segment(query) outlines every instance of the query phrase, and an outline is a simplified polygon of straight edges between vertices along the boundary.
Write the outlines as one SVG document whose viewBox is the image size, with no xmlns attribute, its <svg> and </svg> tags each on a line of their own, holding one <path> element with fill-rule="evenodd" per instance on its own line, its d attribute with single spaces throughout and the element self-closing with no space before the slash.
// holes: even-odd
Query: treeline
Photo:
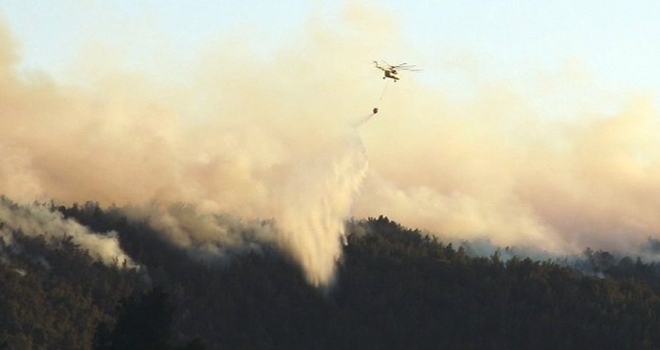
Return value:
<svg viewBox="0 0 660 350">
<path fill-rule="evenodd" d="M 503 261 L 498 254 L 488 257 L 470 257 L 463 248 L 448 245 L 382 217 L 348 223 L 348 240 L 333 289 L 319 291 L 307 284 L 299 266 L 275 247 L 270 246 L 232 258 L 230 262 L 192 261 L 183 250 L 172 246 L 148 225 L 126 219 L 119 210 L 90 204 L 51 208 L 99 232 L 118 231 L 122 249 L 145 269 L 138 270 L 106 265 L 93 261 L 87 253 L 66 239 L 54 247 L 45 243 L 43 238 L 15 235 L 14 243 L 0 241 L 0 343 L 10 349 L 119 349 L 142 343 L 139 348 L 178 349 L 586 349 L 660 349 L 660 276 L 657 265 L 634 258 L 618 258 L 607 252 L 587 250 L 579 262 L 580 270 L 555 262 L 516 258 Z"/>
</svg>

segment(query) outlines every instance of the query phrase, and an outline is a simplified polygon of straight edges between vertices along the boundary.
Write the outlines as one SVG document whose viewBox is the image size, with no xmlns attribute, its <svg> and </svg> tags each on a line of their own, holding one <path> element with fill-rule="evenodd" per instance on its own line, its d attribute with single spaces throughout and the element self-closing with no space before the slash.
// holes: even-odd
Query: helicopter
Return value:
<svg viewBox="0 0 660 350">
<path fill-rule="evenodd" d="M 402 63 L 397 65 L 391 65 L 385 61 L 381 61 L 386 65 L 382 66 L 377 61 L 373 61 L 375 65 L 375 67 L 383 71 L 384 73 L 383 79 L 390 78 L 395 82 L 399 80 L 398 73 L 400 71 L 419 71 L 419 69 L 415 69 L 415 65 L 410 65 L 406 63 Z"/>
</svg>

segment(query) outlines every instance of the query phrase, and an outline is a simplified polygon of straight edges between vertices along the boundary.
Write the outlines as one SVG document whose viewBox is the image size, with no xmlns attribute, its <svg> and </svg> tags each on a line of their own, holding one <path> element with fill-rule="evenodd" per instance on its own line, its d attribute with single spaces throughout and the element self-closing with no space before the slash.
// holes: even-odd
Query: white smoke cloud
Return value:
<svg viewBox="0 0 660 350">
<path fill-rule="evenodd" d="M 37 204 L 21 205 L 11 202 L 2 196 L 0 200 L 0 236 L 11 247 L 14 242 L 13 235 L 17 232 L 30 236 L 43 236 L 48 243 L 55 244 L 69 237 L 82 249 L 87 250 L 92 257 L 106 264 L 122 263 L 126 262 L 127 266 L 132 267 L 136 266 L 130 257 L 121 250 L 116 231 L 101 234 L 93 232 L 71 219 L 64 219 L 61 213 L 50 210 L 45 204 Z"/>
<path fill-rule="evenodd" d="M 337 262 L 341 255 L 341 242 L 345 240 L 345 220 L 349 217 L 351 207 L 360 190 L 367 172 L 368 164 L 363 145 L 354 128 L 348 127 L 333 140 L 327 140 L 313 152 L 308 152 L 307 157 L 294 159 L 278 165 L 277 178 L 271 179 L 268 195 L 274 203 L 272 217 L 267 220 L 244 219 L 228 214 L 217 214 L 213 209 L 191 204 L 128 206 L 120 210 L 136 221 L 145 221 L 177 246 L 184 249 L 196 260 L 218 260 L 249 251 L 260 251 L 263 245 L 276 245 L 289 252 L 305 267 L 307 279 L 315 286 L 327 286 L 332 282 Z"/>
<path fill-rule="evenodd" d="M 276 244 L 276 232 L 272 220 L 245 220 L 229 214 L 218 214 L 210 212 L 205 212 L 195 205 L 179 203 L 170 205 L 157 205 L 128 206 L 118 209 L 134 222 L 146 222 L 152 228 L 163 235 L 170 242 L 176 246 L 184 249 L 189 253 L 191 258 L 197 260 L 221 260 L 236 254 L 254 251 L 260 252 L 263 245 Z"/>
</svg>

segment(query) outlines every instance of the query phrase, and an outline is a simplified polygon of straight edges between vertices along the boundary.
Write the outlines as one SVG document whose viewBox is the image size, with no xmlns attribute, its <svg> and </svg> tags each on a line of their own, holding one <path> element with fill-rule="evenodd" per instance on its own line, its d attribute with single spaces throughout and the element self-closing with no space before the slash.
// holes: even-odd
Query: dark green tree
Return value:
<svg viewBox="0 0 660 350">
<path fill-rule="evenodd" d="M 200 340 L 195 340 L 183 346 L 175 346 L 171 344 L 171 327 L 174 309 L 169 296 L 160 288 L 155 288 L 147 292 L 129 298 L 120 304 L 116 323 L 111 330 L 107 324 L 100 324 L 95 337 L 95 348 L 99 350 L 157 350 L 180 349 L 194 350 L 203 348 Z"/>
</svg>

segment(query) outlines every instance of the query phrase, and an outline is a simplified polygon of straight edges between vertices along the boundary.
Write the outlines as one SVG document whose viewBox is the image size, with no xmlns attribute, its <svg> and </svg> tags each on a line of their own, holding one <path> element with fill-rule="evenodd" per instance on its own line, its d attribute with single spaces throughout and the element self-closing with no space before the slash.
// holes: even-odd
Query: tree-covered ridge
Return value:
<svg viewBox="0 0 660 350">
<path fill-rule="evenodd" d="M 128 219 L 116 208 L 105 209 L 93 203 L 51 209 L 90 228 L 91 233 L 117 232 L 121 247 L 140 268 L 136 269 L 102 263 L 93 259 L 86 251 L 67 239 L 54 246 L 42 238 L 14 233 L 14 241 L 0 244 L 0 342 L 8 348 L 93 349 L 95 332 L 97 348 L 115 348 L 124 340 L 154 331 L 152 340 L 166 347 L 224 349 L 357 349 L 362 348 L 407 349 L 660 349 L 660 276 L 657 265 L 631 257 L 618 258 L 607 252 L 587 250 L 577 263 L 579 270 L 561 263 L 523 258 L 502 259 L 498 254 L 488 257 L 469 256 L 462 247 L 456 248 L 382 217 L 347 223 L 348 243 L 343 252 L 334 286 L 326 291 L 310 287 L 297 263 L 275 247 L 266 245 L 259 250 L 247 251 L 224 262 L 191 260 L 187 252 L 166 242 L 160 233 L 144 223 Z"/>
<path fill-rule="evenodd" d="M 536 349 L 604 348 L 621 349 L 656 348 L 660 339 L 657 332 L 660 303 L 658 292 L 636 276 L 641 269 L 652 270 L 652 266 L 639 263 L 630 267 L 628 258 L 604 272 L 615 272 L 616 278 L 600 278 L 584 275 L 570 268 L 547 261 L 543 262 L 517 258 L 503 262 L 495 255 L 491 257 L 467 257 L 462 249 L 456 250 L 410 231 L 384 218 L 367 222 L 377 234 L 352 239 L 347 249 L 347 259 L 352 259 L 344 266 L 341 276 L 343 285 L 351 299 L 362 295 L 356 307 L 380 313 L 371 327 L 371 338 L 366 343 L 397 344 L 401 347 L 433 348 L 433 343 L 441 348 Z M 409 326 L 409 332 L 400 331 Z M 658 281 L 657 273 L 653 280 Z"/>
<path fill-rule="evenodd" d="M 0 265 L 0 345 L 10 349 L 89 349 L 95 332 L 97 323 L 103 321 L 107 322 L 113 320 L 117 302 L 135 290 L 146 288 L 144 278 L 137 271 L 124 269 L 119 265 L 109 266 L 92 259 L 86 251 L 82 250 L 68 239 L 64 239 L 55 246 L 47 242 L 43 236 L 27 237 L 16 231 L 11 246 L 0 237 L 0 255 L 3 261 Z"/>
</svg>

